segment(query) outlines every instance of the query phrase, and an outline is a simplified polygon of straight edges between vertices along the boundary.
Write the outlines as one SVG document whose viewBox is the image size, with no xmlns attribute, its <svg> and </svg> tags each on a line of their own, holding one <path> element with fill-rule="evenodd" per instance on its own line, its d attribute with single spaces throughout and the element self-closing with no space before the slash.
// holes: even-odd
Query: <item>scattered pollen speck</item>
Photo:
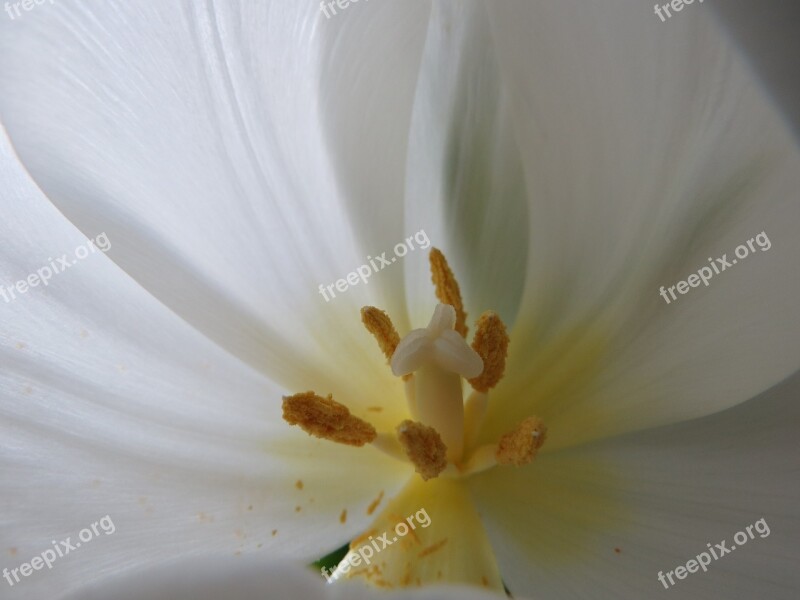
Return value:
<svg viewBox="0 0 800 600">
<path fill-rule="evenodd" d="M 295 483 L 295 487 L 299 490 L 302 490 L 304 486 L 302 480 L 298 479 Z"/>
<path fill-rule="evenodd" d="M 489 582 L 487 577 L 485 575 L 481 577 L 482 586 L 487 587 L 489 586 Z"/>
<path fill-rule="evenodd" d="M 252 511 L 253 509 L 253 505 L 248 505 L 247 509 L 248 511 Z"/>
<path fill-rule="evenodd" d="M 99 487 L 102 483 L 102 481 L 98 479 L 94 479 L 91 484 L 92 487 L 95 488 Z"/>
<path fill-rule="evenodd" d="M 202 522 L 212 522 L 214 521 L 214 517 L 206 514 L 205 512 L 201 512 L 196 516 L 198 516 L 198 520 Z"/>
<path fill-rule="evenodd" d="M 277 535 L 278 531 L 277 529 L 273 529 L 271 533 L 271 534 L 273 537 Z"/>
<path fill-rule="evenodd" d="M 368 408 L 367 406 L 367 411 L 372 412 L 382 412 L 383 408 L 384 407 L 378 406 L 369 406 Z"/>
<path fill-rule="evenodd" d="M 18 550 L 16 547 L 12 547 L 8 549 L 8 552 L 11 557 L 12 555 L 12 557 L 17 555 Z"/>
<path fill-rule="evenodd" d="M 239 555 L 240 557 L 242 553 L 241 551 L 237 551 L 233 554 L 238 557 Z"/>
<path fill-rule="evenodd" d="M 617 547 L 618 548 L 614 548 L 614 552 L 617 554 L 620 554 L 621 553 L 621 549 Z"/>
<path fill-rule="evenodd" d="M 376 499 L 368 506 L 367 511 L 367 515 L 372 515 L 375 510 L 382 500 L 384 495 L 384 491 L 381 491 Z"/>
<path fill-rule="evenodd" d="M 83 329 L 81 329 L 80 333 L 80 337 L 85 338 L 89 336 L 89 332 L 87 330 Z"/>
<path fill-rule="evenodd" d="M 339 519 L 342 524 L 346 523 L 347 517 L 347 509 L 343 509 L 342 511 Z"/>
<path fill-rule="evenodd" d="M 423 549 L 418 555 L 419 559 L 420 558 L 427 556 L 437 551 L 441 548 L 447 543 L 448 539 L 446 538 L 434 544 Z"/>
<path fill-rule="evenodd" d="M 350 548 L 352 549 L 360 546 L 368 540 L 369 536 L 377 534 L 377 530 L 371 529 L 366 531 L 359 536 L 353 539 L 350 543 Z"/>
<path fill-rule="evenodd" d="M 22 342 L 19 342 L 16 344 L 16 348 L 20 350 L 24 349 L 26 346 L 26 344 Z"/>
<path fill-rule="evenodd" d="M 295 508 L 295 512 L 300 512 L 302 509 L 300 505 L 296 505 Z"/>
</svg>

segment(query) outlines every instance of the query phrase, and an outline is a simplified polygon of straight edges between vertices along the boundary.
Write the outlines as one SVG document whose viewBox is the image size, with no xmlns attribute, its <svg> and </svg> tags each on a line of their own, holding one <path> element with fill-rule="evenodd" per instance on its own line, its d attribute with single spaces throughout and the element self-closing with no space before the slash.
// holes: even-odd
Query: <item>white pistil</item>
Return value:
<svg viewBox="0 0 800 600">
<path fill-rule="evenodd" d="M 415 373 L 415 390 L 417 401 L 417 410 L 420 422 L 433 428 L 438 432 L 447 448 L 447 458 L 451 463 L 460 460 L 463 450 L 463 433 L 464 413 L 461 377 L 456 373 L 448 372 L 435 365 L 425 365 Z"/>
<path fill-rule="evenodd" d="M 414 372 L 413 393 L 409 395 L 409 402 L 412 413 L 416 413 L 420 422 L 437 430 L 447 448 L 447 459 L 454 463 L 461 459 L 464 445 L 464 407 L 461 378 L 474 378 L 483 372 L 483 360 L 453 328 L 456 321 L 455 309 L 450 305 L 438 304 L 427 328 L 414 330 L 401 340 L 392 356 L 391 365 L 394 375 L 401 376 Z"/>
</svg>

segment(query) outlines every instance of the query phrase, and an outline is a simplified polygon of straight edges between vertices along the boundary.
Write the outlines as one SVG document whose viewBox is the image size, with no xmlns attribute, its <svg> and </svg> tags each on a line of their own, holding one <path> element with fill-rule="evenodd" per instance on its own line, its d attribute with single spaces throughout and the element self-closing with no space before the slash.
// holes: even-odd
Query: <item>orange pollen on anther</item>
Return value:
<svg viewBox="0 0 800 600">
<path fill-rule="evenodd" d="M 456 322 L 454 328 L 462 337 L 466 337 L 468 330 L 466 323 L 466 314 L 464 310 L 459 286 L 442 252 L 436 248 L 432 248 L 429 255 L 430 266 L 436 297 L 441 303 L 451 305 L 455 309 L 456 315 Z"/>
<path fill-rule="evenodd" d="M 361 316 L 362 322 L 370 333 L 374 336 L 387 360 L 390 361 L 400 341 L 400 337 L 387 313 L 375 307 L 370 306 L 366 306 L 361 308 Z M 412 376 L 408 373 L 401 378 L 406 381 Z"/>
<path fill-rule="evenodd" d="M 535 457 L 537 452 L 545 441 L 547 428 L 539 417 L 532 416 L 525 419 L 512 431 L 505 434 L 501 437 L 496 447 L 495 456 L 498 464 L 520 466 L 530 463 Z"/>
<path fill-rule="evenodd" d="M 414 464 L 417 474 L 418 472 L 424 481 L 438 476 L 447 467 L 447 449 L 441 438 L 440 434 L 433 428 L 411 420 L 404 420 L 397 428 L 398 439 L 409 460 Z"/>
<path fill-rule="evenodd" d="M 298 425 L 308 434 L 324 439 L 352 446 L 362 446 L 373 441 L 377 434 L 375 428 L 365 421 L 351 414 L 347 407 L 333 400 L 331 394 L 326 398 L 316 395 L 313 391 L 288 396 L 283 398 L 283 419 L 292 425 Z"/>
<path fill-rule="evenodd" d="M 381 350 L 389 361 L 400 341 L 400 337 L 387 313 L 377 308 L 370 306 L 366 306 L 361 309 L 361 316 L 362 322 L 370 333 L 374 336 L 378 343 Z"/>
<path fill-rule="evenodd" d="M 484 371 L 477 377 L 468 380 L 474 389 L 480 392 L 486 392 L 495 386 L 501 379 L 504 374 L 509 342 L 510 340 L 504 324 L 498 315 L 492 311 L 486 311 L 481 315 L 476 324 L 476 331 L 471 347 L 483 359 Z"/>
</svg>

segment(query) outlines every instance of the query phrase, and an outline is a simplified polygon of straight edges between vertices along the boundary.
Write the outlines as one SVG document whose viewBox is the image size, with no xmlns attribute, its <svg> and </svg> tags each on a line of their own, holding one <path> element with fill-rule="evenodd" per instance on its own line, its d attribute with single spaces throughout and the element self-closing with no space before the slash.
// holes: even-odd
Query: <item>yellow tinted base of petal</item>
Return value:
<svg viewBox="0 0 800 600">
<path fill-rule="evenodd" d="M 516 354 L 512 351 L 506 377 L 491 394 L 485 421 L 478 437 L 478 445 L 493 442 L 530 415 L 538 416 L 548 426 L 548 439 L 543 453 L 591 439 L 595 430 L 591 422 L 604 415 L 593 414 L 589 419 L 583 418 L 592 412 L 592 404 L 588 401 L 595 393 L 609 353 L 610 339 L 607 329 L 594 324 L 576 328 L 533 349 L 528 348 Z"/>
<path fill-rule="evenodd" d="M 590 456 L 591 452 L 574 450 L 540 455 L 533 464 L 515 469 L 491 469 L 468 479 L 467 483 L 481 512 L 491 518 L 492 532 L 504 540 L 504 548 L 499 548 L 501 561 L 511 559 L 501 555 L 513 548 L 515 562 L 534 564 L 540 569 L 559 568 L 605 557 L 613 557 L 627 549 L 616 548 L 620 533 L 633 528 L 637 509 L 629 503 L 639 482 L 627 480 L 619 467 L 599 457 Z"/>
<path fill-rule="evenodd" d="M 504 588 L 491 546 L 468 490 L 462 481 L 441 478 L 423 482 L 416 475 L 389 504 L 365 533 L 351 543 L 351 550 L 335 571 L 334 577 L 358 579 L 376 587 L 396 588 L 449 583 L 467 584 L 502 592 Z M 370 564 L 365 564 L 365 557 L 369 559 Z M 401 536 L 407 526 L 408 532 Z"/>
</svg>

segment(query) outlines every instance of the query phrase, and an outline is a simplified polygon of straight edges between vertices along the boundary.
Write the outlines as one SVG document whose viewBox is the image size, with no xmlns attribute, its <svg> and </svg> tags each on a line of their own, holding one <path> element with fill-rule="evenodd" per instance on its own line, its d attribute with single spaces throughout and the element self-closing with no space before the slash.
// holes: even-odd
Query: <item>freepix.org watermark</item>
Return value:
<svg viewBox="0 0 800 600">
<path fill-rule="evenodd" d="M 22 14 L 20 7 L 26 12 L 30 12 L 36 6 L 43 4 L 47 1 L 50 5 L 54 4 L 54 0 L 22 0 L 18 2 L 6 2 L 4 7 L 6 12 L 12 20 L 21 16 Z"/>
<path fill-rule="evenodd" d="M 708 258 L 710 266 L 701 267 L 696 274 L 689 275 L 685 281 L 680 281 L 675 285 L 666 288 L 662 285 L 659 292 L 667 304 L 677 299 L 675 291 L 682 295 L 687 293 L 690 288 L 698 287 L 701 282 L 707 287 L 711 278 L 738 263 L 738 259 L 745 259 L 751 252 L 755 253 L 757 245 L 763 253 L 771 248 L 771 243 L 764 230 L 760 234 L 750 239 L 744 244 L 737 246 L 735 250 L 735 258 L 728 260 L 727 253 L 716 259 Z"/>
<path fill-rule="evenodd" d="M 319 285 L 319 292 L 327 302 L 336 297 L 334 288 L 341 293 L 345 292 L 349 287 L 357 285 L 360 281 L 366 284 L 371 275 L 396 262 L 398 258 L 402 258 L 410 251 L 417 249 L 427 249 L 431 243 L 425 231 L 421 230 L 411 236 L 407 237 L 404 242 L 400 242 L 394 246 L 394 256 L 387 258 L 387 251 L 375 257 L 367 256 L 368 264 L 363 264 L 343 278 L 326 286 Z M 415 248 L 414 241 L 417 245 Z"/>
<path fill-rule="evenodd" d="M 99 249 L 105 253 L 110 249 L 111 245 L 107 236 L 104 231 L 93 239 L 88 239 L 86 244 L 77 247 L 74 252 L 74 260 L 67 253 L 56 259 L 48 258 L 48 264 L 40 268 L 14 284 L 4 288 L 0 286 L 0 296 L 8 303 L 16 299 L 17 294 L 21 295 L 27 292 L 29 288 L 36 287 L 41 284 L 47 286 L 54 275 L 60 274 Z"/>
<path fill-rule="evenodd" d="M 41 554 L 34 557 L 28 562 L 22 564 L 18 567 L 13 569 L 3 568 L 3 576 L 11 587 L 21 582 L 20 576 L 28 577 L 35 571 L 41 570 L 46 566 L 50 570 L 58 558 L 62 558 L 99 536 L 101 531 L 107 535 L 112 534 L 117 530 L 109 514 L 78 533 L 78 541 L 72 543 L 72 536 L 58 542 L 52 541 L 53 548 L 45 550 Z"/>
<path fill-rule="evenodd" d="M 712 547 L 711 543 L 707 543 L 708 552 L 703 551 L 694 558 L 687 562 L 685 567 L 681 565 L 665 574 L 660 570 L 657 577 L 666 590 L 675 583 L 673 575 L 681 580 L 686 578 L 689 573 L 695 573 L 701 568 L 705 573 L 713 558 L 717 560 L 723 556 L 744 545 L 750 540 L 755 539 L 754 529 L 762 539 L 770 536 L 770 529 L 763 517 L 753 524 L 746 527 L 744 531 L 737 532 L 733 538 L 735 544 L 728 547 L 725 540 Z"/>
<path fill-rule="evenodd" d="M 363 560 L 365 565 L 370 565 L 373 556 L 408 534 L 411 530 L 416 529 L 415 519 L 422 528 L 426 528 L 431 524 L 431 520 L 425 508 L 422 508 L 402 521 L 398 522 L 394 528 L 395 535 L 389 540 L 389 532 L 384 533 L 375 540 L 370 534 L 366 543 L 350 551 L 347 555 L 347 559 L 338 565 L 337 570 L 340 569 L 342 573 L 348 573 L 351 568 L 360 566 Z M 321 573 L 329 583 L 332 579 L 332 573 L 322 566 Z"/>
<path fill-rule="evenodd" d="M 670 9 L 675 12 L 679 12 L 683 9 L 685 5 L 690 5 L 694 3 L 694 0 L 672 0 L 669 3 L 659 6 L 659 4 L 655 4 L 654 9 L 655 13 L 661 20 L 662 23 L 674 15 L 670 12 Z M 699 3 L 703 3 L 703 0 L 699 0 Z M 667 15 L 665 19 L 664 13 Z"/>
<path fill-rule="evenodd" d="M 356 3 L 360 0 L 341 0 L 327 1 L 323 0 L 320 4 L 320 9 L 323 14 L 329 19 L 331 18 L 331 14 L 329 14 L 329 8 L 333 15 L 336 15 L 336 7 L 337 5 L 341 11 L 349 7 L 351 3 Z M 362 1 L 366 2 L 369 0 L 364 0 Z"/>
</svg>

